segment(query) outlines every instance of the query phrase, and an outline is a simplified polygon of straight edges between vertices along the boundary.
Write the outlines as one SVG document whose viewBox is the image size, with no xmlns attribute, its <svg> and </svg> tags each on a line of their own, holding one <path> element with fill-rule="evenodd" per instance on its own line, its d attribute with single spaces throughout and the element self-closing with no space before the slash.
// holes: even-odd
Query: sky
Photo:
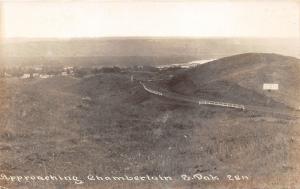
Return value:
<svg viewBox="0 0 300 189">
<path fill-rule="evenodd" d="M 62 38 L 85 37 L 108 37 L 131 36 L 135 37 L 144 36 L 179 37 L 293 37 L 300 38 L 300 30 L 299 1 L 278 0 L 270 1 L 239 0 L 235 1 L 216 0 L 212 1 L 188 0 L 168 0 L 163 1 L 153 0 L 149 1 L 145 0 L 105 0 L 99 1 L 85 0 L 66 0 L 62 1 L 56 0 L 31 1 L 27 0 L 2 0 L 2 27 L 6 38 L 24 37 L 35 38 Z"/>
</svg>

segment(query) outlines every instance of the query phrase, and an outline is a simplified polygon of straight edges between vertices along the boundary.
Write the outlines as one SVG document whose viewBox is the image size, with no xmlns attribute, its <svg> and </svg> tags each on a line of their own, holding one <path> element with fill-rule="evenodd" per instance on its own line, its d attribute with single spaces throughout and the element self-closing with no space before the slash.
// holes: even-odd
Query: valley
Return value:
<svg viewBox="0 0 300 189">
<path fill-rule="evenodd" d="M 39 78 L 28 79 L 10 78 L 1 78 L 0 93 L 1 97 L 0 164 L 1 173 L 7 175 L 47 175 L 76 176 L 86 182 L 80 186 L 71 181 L 59 182 L 12 182 L 1 179 L 1 186 L 9 188 L 48 188 L 131 188 L 229 188 L 262 188 L 266 186 L 279 189 L 287 186 L 297 188 L 300 184 L 297 178 L 300 170 L 298 145 L 300 140 L 299 117 L 276 113 L 292 111 L 295 115 L 294 105 L 299 96 L 295 91 L 299 89 L 299 59 L 271 54 L 250 53 L 220 59 L 188 69 L 180 68 L 154 69 L 146 73 L 123 69 L 117 72 L 113 70 L 80 76 L 57 76 L 43 79 Z M 136 176 L 168 176 L 176 179 L 166 182 L 146 181 L 132 182 L 115 182 L 109 181 L 91 182 L 86 179 L 89 174 L 101 177 Z M 206 105 L 200 105 L 193 102 L 200 99 L 246 105 L 244 110 Z M 181 180 L 181 175 L 213 175 L 223 178 L 216 182 L 208 182 L 196 180 L 187 181 Z M 264 81 L 273 81 L 280 83 L 280 91 L 270 92 L 260 90 Z M 146 87 L 167 94 L 166 96 L 151 94 L 144 89 L 140 82 L 144 82 Z M 225 175 L 238 175 L 250 178 L 231 182 Z M 250 106 L 270 108 L 275 112 L 246 110 Z M 268 64 L 272 72 L 266 79 L 263 73 L 267 71 L 263 64 Z"/>
</svg>

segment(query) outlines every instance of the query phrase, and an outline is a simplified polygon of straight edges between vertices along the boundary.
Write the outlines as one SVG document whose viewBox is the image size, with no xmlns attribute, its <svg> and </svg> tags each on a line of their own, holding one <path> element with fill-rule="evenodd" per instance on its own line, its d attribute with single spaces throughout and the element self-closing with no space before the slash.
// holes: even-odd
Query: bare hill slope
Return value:
<svg viewBox="0 0 300 189">
<path fill-rule="evenodd" d="M 223 99 L 243 103 L 251 103 L 263 105 L 275 105 L 274 101 L 288 105 L 295 108 L 300 107 L 300 98 L 299 94 L 300 90 L 300 60 L 296 58 L 278 55 L 276 54 L 254 53 L 247 53 L 223 58 L 188 70 L 175 76 L 169 83 L 169 87 L 174 91 L 185 94 L 211 98 L 216 99 Z M 269 91 L 263 90 L 263 83 L 275 83 L 279 84 L 279 91 Z"/>
<path fill-rule="evenodd" d="M 49 182 L 40 184 L 19 182 L 0 184 L 8 188 L 106 188 L 152 188 L 218 188 L 262 188 L 266 186 L 277 189 L 290 185 L 299 186 L 299 121 L 292 118 L 261 113 L 256 115 L 251 112 L 217 108 L 208 106 L 180 106 L 174 101 L 148 94 L 137 81 L 131 82 L 130 77 L 132 73 L 103 73 L 82 78 L 73 78 L 59 76 L 47 79 L 25 80 L 9 78 L 1 81 L 0 90 L 0 121 L 0 147 L 1 157 L 0 166 L 1 172 L 10 175 L 75 175 L 84 180 L 84 184 L 76 185 L 72 182 Z M 164 175 L 172 176 L 175 181 L 162 184 L 158 182 L 120 182 L 90 182 L 85 178 L 90 174 L 101 176 Z M 181 174 L 194 175 L 192 174 L 215 175 L 220 176 L 220 181 L 216 182 L 196 181 L 192 183 L 180 179 Z M 237 174 L 248 176 L 249 180 L 234 182 L 228 181 L 226 174 Z M 232 81 L 227 81 L 228 85 L 236 86 L 233 91 L 241 96 L 250 94 L 253 90 L 244 90 Z M 194 70 L 189 70 L 185 73 L 186 79 L 195 79 L 189 72 Z M 261 99 L 265 99 L 264 95 L 253 92 Z M 174 84 L 174 89 L 184 89 Z M 222 88 L 223 84 L 211 86 Z M 216 90 L 218 95 L 224 95 Z M 236 92 L 238 88 L 242 93 Z"/>
</svg>

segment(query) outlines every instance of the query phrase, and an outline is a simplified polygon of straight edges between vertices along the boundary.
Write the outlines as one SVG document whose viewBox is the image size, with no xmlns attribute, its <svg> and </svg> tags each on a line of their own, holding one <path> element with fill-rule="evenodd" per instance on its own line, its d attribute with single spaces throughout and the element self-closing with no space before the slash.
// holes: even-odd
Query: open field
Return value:
<svg viewBox="0 0 300 189">
<path fill-rule="evenodd" d="M 157 87 L 164 87 L 179 93 L 183 86 L 185 95 L 200 97 L 212 97 L 213 99 L 237 101 L 241 103 L 263 105 L 279 109 L 289 105 L 289 103 L 279 103 L 280 94 L 274 96 L 261 94 L 253 89 L 237 84 L 234 79 L 226 81 L 228 85 L 223 85 L 223 75 L 220 75 L 218 83 L 211 88 L 195 88 L 199 86 L 207 86 L 203 80 L 197 80 L 196 70 L 154 71 L 148 75 L 137 72 L 100 73 L 83 77 L 56 76 L 48 79 L 23 79 L 9 78 L 1 80 L 0 91 L 1 128 L 0 133 L 0 171 L 7 175 L 75 175 L 83 180 L 84 184 L 76 184 L 72 181 L 55 182 L 57 181 L 20 183 L 0 180 L 0 185 L 9 188 L 147 188 L 222 188 L 265 189 L 299 188 L 298 176 L 300 171 L 299 162 L 300 122 L 297 118 L 269 113 L 239 110 L 191 104 L 149 94 L 143 88 L 137 80 L 162 79 L 151 83 Z M 144 175 L 173 177 L 173 181 L 141 181 L 137 182 L 127 181 L 87 181 L 87 174 L 103 177 Z M 220 181 L 207 181 L 201 180 L 183 181 L 180 176 L 184 174 L 189 175 L 201 174 L 206 175 L 217 175 Z M 236 181 L 229 181 L 226 175 L 238 175 L 246 179 Z M 185 78 L 181 82 L 193 81 L 196 87 L 181 84 L 177 78 Z M 208 64 L 195 68 L 199 70 L 212 66 Z M 224 92 L 229 87 L 234 96 Z M 131 75 L 134 75 L 135 81 L 130 81 Z M 175 76 L 171 78 L 166 77 L 170 74 Z M 238 79 L 246 85 L 242 78 Z"/>
</svg>

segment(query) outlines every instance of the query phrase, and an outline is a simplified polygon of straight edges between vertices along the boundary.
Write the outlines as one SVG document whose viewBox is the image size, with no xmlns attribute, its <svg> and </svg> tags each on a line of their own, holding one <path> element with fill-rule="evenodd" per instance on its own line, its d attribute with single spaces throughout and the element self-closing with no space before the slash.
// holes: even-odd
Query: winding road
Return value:
<svg viewBox="0 0 300 189">
<path fill-rule="evenodd" d="M 296 118 L 300 118 L 299 112 L 296 111 L 290 108 L 280 109 L 275 109 L 270 107 L 258 106 L 251 105 L 235 104 L 224 102 L 216 101 L 212 101 L 204 99 L 200 99 L 192 97 L 189 97 L 172 92 L 169 91 L 164 89 L 158 90 L 150 87 L 141 81 L 138 82 L 142 85 L 142 86 L 144 90 L 151 94 L 163 97 L 174 100 L 186 102 L 193 103 L 200 105 L 205 105 L 216 106 L 220 107 L 231 108 L 240 110 L 245 111 L 245 110 L 257 112 L 263 112 L 267 113 L 276 114 L 294 117 Z"/>
</svg>

